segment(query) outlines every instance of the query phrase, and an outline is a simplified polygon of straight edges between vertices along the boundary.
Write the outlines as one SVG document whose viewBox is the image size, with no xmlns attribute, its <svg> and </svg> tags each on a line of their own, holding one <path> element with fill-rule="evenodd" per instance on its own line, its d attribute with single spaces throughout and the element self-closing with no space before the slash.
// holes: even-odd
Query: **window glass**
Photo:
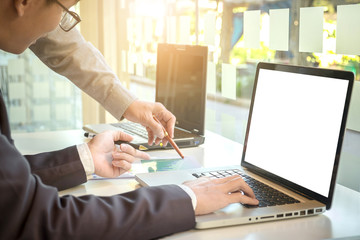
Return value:
<svg viewBox="0 0 360 240">
<path fill-rule="evenodd" d="M 129 4 L 131 10 L 129 15 L 131 19 L 140 19 L 144 24 L 150 18 L 152 33 L 148 32 L 150 28 L 143 26 L 144 31 L 133 33 L 134 37 L 129 39 L 129 52 L 142 53 L 142 57 L 132 57 L 138 62 L 140 58 L 144 66 L 144 75 L 139 75 L 136 71 L 132 74 L 130 87 L 138 92 L 140 97 L 148 90 L 150 99 L 154 99 L 154 91 L 151 85 L 155 83 L 156 69 L 156 46 L 159 42 L 208 45 L 209 49 L 208 90 L 206 116 L 206 128 L 238 142 L 243 143 L 253 85 L 256 66 L 259 61 L 349 70 L 353 72 L 359 81 L 359 56 L 355 50 L 353 55 L 336 53 L 337 31 L 341 32 L 337 27 L 339 1 L 293 1 L 289 0 L 281 1 L 223 1 L 201 0 L 162 1 L 136 0 Z M 234 73 L 236 79 L 230 96 L 236 95 L 235 99 L 224 94 L 223 90 L 229 91 L 223 76 L 230 79 Z M 303 28 L 310 22 L 314 30 L 314 34 L 318 37 L 313 39 L 308 33 L 308 29 Z M 359 18 L 355 16 L 339 19 L 353 22 L 354 26 L 358 24 Z M 357 31 L 350 32 L 340 35 L 353 34 L 355 39 L 360 37 Z M 352 1 L 353 6 L 358 6 L 359 1 Z M 316 42 L 320 48 L 312 48 Z M 139 77 L 145 81 L 139 83 Z M 339 23 L 340 27 L 347 24 Z M 234 66 L 235 72 L 230 66 Z"/>
<path fill-rule="evenodd" d="M 81 128 L 82 124 L 81 99 L 81 91 L 67 79 L 55 73 L 42 63 L 29 49 L 18 56 L 0 51 L 0 82 L 4 100 L 7 107 L 9 118 L 11 128 L 13 132 L 21 132 L 44 131 Z"/>
</svg>

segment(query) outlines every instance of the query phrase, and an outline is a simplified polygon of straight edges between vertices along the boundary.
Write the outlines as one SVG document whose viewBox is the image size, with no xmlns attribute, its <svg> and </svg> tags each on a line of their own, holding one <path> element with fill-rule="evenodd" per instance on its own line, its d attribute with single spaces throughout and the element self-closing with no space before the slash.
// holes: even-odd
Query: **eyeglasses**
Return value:
<svg viewBox="0 0 360 240">
<path fill-rule="evenodd" d="M 69 10 L 57 0 L 55 0 L 56 3 L 63 8 L 64 11 L 60 22 L 59 25 L 65 32 L 67 32 L 74 28 L 81 20 L 80 16 L 76 13 L 72 11 Z"/>
</svg>

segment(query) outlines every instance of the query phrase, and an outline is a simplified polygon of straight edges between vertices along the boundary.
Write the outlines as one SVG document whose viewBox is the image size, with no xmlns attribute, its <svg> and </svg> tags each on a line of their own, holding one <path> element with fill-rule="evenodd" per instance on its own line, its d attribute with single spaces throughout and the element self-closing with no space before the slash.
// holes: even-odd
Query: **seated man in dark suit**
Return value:
<svg viewBox="0 0 360 240">
<path fill-rule="evenodd" d="M 157 187 L 141 188 L 135 191 L 109 197 L 85 196 L 80 197 L 68 196 L 59 197 L 57 191 L 84 183 L 88 172 L 92 172 L 104 176 L 117 176 L 127 170 L 135 158 L 148 158 L 147 154 L 137 151 L 128 145 L 121 145 L 120 151 L 114 149 L 114 140 L 131 141 L 131 136 L 118 132 L 106 132 L 98 135 L 87 144 L 67 148 L 62 150 L 29 156 L 23 156 L 14 146 L 10 131 L 7 113 L 2 96 L 0 96 L 0 208 L 1 217 L 0 239 L 149 239 L 193 228 L 195 223 L 194 218 L 195 214 L 206 214 L 226 206 L 231 203 L 240 202 L 247 204 L 258 204 L 252 191 L 240 177 L 231 177 L 217 180 L 201 179 L 179 185 L 166 185 Z M 74 0 L 0 0 L 0 49 L 13 53 L 20 53 L 44 34 L 54 29 L 59 24 L 65 31 L 78 22 L 66 9 L 78 2 Z M 85 164 L 91 160 L 90 166 Z"/>
</svg>

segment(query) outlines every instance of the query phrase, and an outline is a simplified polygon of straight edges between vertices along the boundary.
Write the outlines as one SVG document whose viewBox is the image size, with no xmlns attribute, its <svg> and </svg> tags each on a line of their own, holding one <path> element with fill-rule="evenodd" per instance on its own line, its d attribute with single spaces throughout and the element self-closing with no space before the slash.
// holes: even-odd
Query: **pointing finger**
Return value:
<svg viewBox="0 0 360 240">
<path fill-rule="evenodd" d="M 164 135 L 163 128 L 160 122 L 158 122 L 153 118 L 152 117 L 150 121 L 148 121 L 149 126 L 148 124 L 148 126 L 153 132 L 156 136 L 162 139 L 163 137 L 164 139 Z"/>
</svg>

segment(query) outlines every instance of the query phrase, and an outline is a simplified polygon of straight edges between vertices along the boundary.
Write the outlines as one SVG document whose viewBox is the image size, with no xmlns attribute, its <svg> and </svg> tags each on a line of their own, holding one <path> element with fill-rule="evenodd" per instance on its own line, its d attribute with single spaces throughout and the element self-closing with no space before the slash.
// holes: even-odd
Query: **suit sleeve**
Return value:
<svg viewBox="0 0 360 240">
<path fill-rule="evenodd" d="M 128 91 L 121 83 L 116 75 L 106 63 L 104 58 L 100 52 L 90 43 L 86 42 L 78 30 L 74 29 L 66 33 L 59 27 L 49 33 L 44 37 L 37 40 L 30 48 L 47 66 L 56 72 L 66 77 L 81 89 L 101 104 L 109 112 L 118 119 L 120 119 L 128 107 L 136 98 L 133 94 Z"/>
<path fill-rule="evenodd" d="M 109 197 L 99 197 L 91 195 L 79 197 L 69 196 L 59 197 L 56 188 L 44 185 L 39 177 L 31 173 L 29 164 L 21 154 L 8 142 L 6 138 L 0 135 L 0 189 L 2 193 L 0 197 L 0 239 L 151 239 L 177 232 L 188 230 L 194 227 L 195 219 L 190 197 L 179 187 L 175 185 L 170 185 L 147 188 L 141 188 L 135 191 Z"/>
<path fill-rule="evenodd" d="M 79 156 L 76 146 L 72 146 L 61 150 L 49 152 L 42 153 L 33 155 L 26 155 L 24 156 L 27 160 L 30 166 L 32 173 L 38 175 L 41 179 L 44 184 L 56 187 L 60 190 L 67 189 L 86 182 L 87 180 L 86 174 L 82 163 Z"/>
</svg>

